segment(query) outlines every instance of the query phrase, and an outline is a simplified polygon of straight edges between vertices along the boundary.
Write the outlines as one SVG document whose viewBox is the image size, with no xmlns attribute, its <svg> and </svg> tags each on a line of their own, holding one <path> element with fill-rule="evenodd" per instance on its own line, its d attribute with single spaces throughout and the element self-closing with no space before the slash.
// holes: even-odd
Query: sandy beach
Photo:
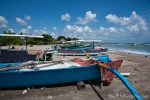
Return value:
<svg viewBox="0 0 150 100">
<path fill-rule="evenodd" d="M 78 90 L 76 83 L 71 83 L 54 85 L 39 87 L 28 87 L 22 88 L 8 89 L 4 89 L 0 90 L 0 100 L 135 100 L 133 96 L 119 79 L 115 77 L 112 82 L 109 86 L 102 86 L 101 90 L 94 82 L 89 81 L 85 82 L 86 86 L 86 89 L 82 90 Z M 137 91 L 143 98 L 143 100 L 150 100 L 150 73 L 150 56 L 139 55 L 135 54 L 120 52 L 112 52 L 108 54 L 112 60 L 116 60 L 120 59 L 124 61 L 123 62 L 119 70 L 119 72 L 128 73 L 132 74 L 130 76 L 126 77 L 127 79 L 133 86 Z M 84 58 L 86 56 L 62 56 L 54 55 L 53 61 L 60 60 L 65 60 L 72 59 L 78 57 Z M 44 45 L 46 46 L 38 46 L 28 47 L 29 50 L 41 50 L 51 46 Z M 16 48 L 20 49 L 24 47 L 25 50 L 25 46 L 15 46 Z M 23 94 L 22 92 L 27 89 L 27 93 Z M 4 47 L 2 47 L 3 49 L 8 48 L 8 46 Z"/>
</svg>

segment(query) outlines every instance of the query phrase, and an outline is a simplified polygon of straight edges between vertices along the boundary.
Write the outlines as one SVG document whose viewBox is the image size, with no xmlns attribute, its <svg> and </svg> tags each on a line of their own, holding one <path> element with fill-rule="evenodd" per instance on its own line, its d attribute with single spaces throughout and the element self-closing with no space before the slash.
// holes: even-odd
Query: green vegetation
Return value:
<svg viewBox="0 0 150 100">
<path fill-rule="evenodd" d="M 37 45 L 43 45 L 41 44 L 45 45 L 50 44 L 54 44 L 59 43 L 60 44 L 61 43 L 60 40 L 63 39 L 67 41 L 75 40 L 79 40 L 77 38 L 73 38 L 67 37 L 67 38 L 64 36 L 60 36 L 56 39 L 55 39 L 51 36 L 48 34 L 43 34 L 41 35 L 45 38 L 28 38 L 28 44 L 32 45 L 30 46 Z M 26 42 L 25 38 L 21 37 L 13 37 L 3 36 L 5 37 L 0 37 L 0 43 L 4 46 L 9 45 L 10 48 L 10 45 L 24 45 Z M 3 30 L 3 34 L 11 34 L 15 35 L 17 33 L 12 32 L 9 30 L 8 32 L 4 31 Z M 23 35 L 23 33 L 18 34 L 21 35 Z"/>
<path fill-rule="evenodd" d="M 8 37 L 0 37 L 0 43 L 3 45 L 9 45 L 9 49 L 11 44 L 12 46 L 13 44 L 18 45 L 22 45 L 23 43 L 21 38 L 19 37 L 10 37 L 6 36 Z M 4 31 L 3 34 L 16 34 L 14 33 L 9 30 L 8 32 Z"/>
</svg>

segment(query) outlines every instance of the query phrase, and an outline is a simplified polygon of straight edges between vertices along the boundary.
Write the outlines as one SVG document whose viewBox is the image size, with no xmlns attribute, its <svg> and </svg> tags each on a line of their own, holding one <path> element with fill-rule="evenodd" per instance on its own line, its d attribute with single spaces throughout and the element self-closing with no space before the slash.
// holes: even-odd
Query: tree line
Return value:
<svg viewBox="0 0 150 100">
<path fill-rule="evenodd" d="M 57 39 L 53 38 L 51 35 L 47 34 L 43 34 L 41 35 L 45 38 L 28 38 L 28 44 L 35 45 L 40 45 L 44 44 L 44 45 L 48 44 L 52 44 L 61 43 L 60 40 L 63 39 L 67 41 L 76 40 L 78 40 L 78 38 L 73 38 L 62 36 L 58 36 Z M 5 36 L 0 36 L 0 41 L 1 45 L 5 46 L 7 45 L 11 46 L 9 45 L 24 45 L 26 43 L 25 38 L 21 37 L 17 37 Z M 15 35 L 17 34 L 9 30 L 6 32 L 7 31 L 3 31 L 3 34 L 8 34 Z M 23 35 L 22 31 L 19 35 Z"/>
</svg>

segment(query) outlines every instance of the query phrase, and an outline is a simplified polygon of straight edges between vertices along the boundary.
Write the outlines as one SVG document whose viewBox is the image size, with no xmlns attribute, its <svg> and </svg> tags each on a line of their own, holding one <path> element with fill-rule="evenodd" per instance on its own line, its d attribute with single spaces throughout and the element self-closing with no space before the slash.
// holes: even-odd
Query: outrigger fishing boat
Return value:
<svg viewBox="0 0 150 100">
<path fill-rule="evenodd" d="M 83 50 L 89 54 L 93 56 L 98 55 L 100 53 L 105 53 L 106 54 L 108 50 L 108 48 L 100 48 L 97 50 L 94 49 L 95 44 L 94 43 L 95 42 L 101 42 L 101 40 L 78 40 L 74 41 L 66 41 L 70 43 L 74 43 L 73 46 L 63 46 L 63 49 L 61 45 L 61 50 L 60 48 L 58 49 L 57 50 L 58 53 L 56 54 L 61 55 L 83 55 L 85 54 L 81 51 Z M 93 42 L 92 44 L 88 45 L 82 45 L 81 47 L 82 42 L 89 42 L 87 43 L 92 42 Z M 56 49 L 57 47 L 59 45 L 56 45 Z M 80 44 L 76 44 L 76 42 L 78 43 Z"/>
<path fill-rule="evenodd" d="M 79 41 L 66 41 L 65 44 L 61 45 L 60 44 L 61 49 L 67 49 L 71 50 L 80 49 L 93 49 L 93 48 L 92 44 L 86 45 L 81 44 L 81 41 L 77 40 Z"/>
<path fill-rule="evenodd" d="M 122 60 L 112 61 L 110 60 L 108 55 L 103 55 L 105 56 L 96 56 L 91 59 L 82 59 L 76 58 L 72 60 L 68 61 L 33 61 L 27 62 L 20 64 L 16 65 L 12 65 L 15 63 L 9 64 L 9 63 L 1 65 L 0 70 L 0 79 L 4 81 L 0 81 L 0 88 L 24 87 L 35 86 L 45 85 L 56 84 L 66 83 L 73 82 L 85 81 L 86 80 L 99 79 L 103 81 L 104 82 L 108 81 L 106 82 L 110 83 L 112 79 L 113 75 L 112 73 L 108 72 L 106 74 L 106 71 L 97 66 L 97 62 L 101 62 L 113 67 L 117 70 L 120 66 L 122 62 Z M 107 77 L 105 78 L 109 78 L 110 77 L 110 80 L 106 79 L 103 78 L 103 80 L 102 79 L 102 74 L 106 75 Z M 110 76 L 107 76 L 109 75 L 110 73 Z"/>
<path fill-rule="evenodd" d="M 86 49 L 94 49 L 95 44 L 93 43 L 97 42 L 101 42 L 101 40 L 73 40 L 71 41 L 67 41 L 63 43 L 65 44 L 61 45 L 60 44 L 61 49 L 70 49 L 68 50 L 72 49 L 70 50 L 75 49 L 83 49 L 81 50 Z M 84 44 L 86 43 L 91 43 L 89 44 Z"/>
<path fill-rule="evenodd" d="M 91 59 L 90 57 L 85 51 L 83 51 L 84 53 L 88 58 L 89 59 L 82 59 L 76 58 L 72 60 L 68 61 L 64 62 L 66 61 L 41 62 L 32 62 L 34 61 L 24 63 L 20 65 L 12 67 L 9 67 L 12 65 L 0 67 L 0 79 L 4 81 L 0 81 L 0 88 L 5 88 L 20 87 L 24 87 L 44 85 L 57 84 L 73 82 L 78 82 L 87 80 L 98 79 L 100 80 L 100 84 L 99 82 L 100 85 L 102 81 L 104 83 L 110 84 L 113 79 L 114 75 L 116 75 L 124 84 L 134 96 L 136 99 L 137 100 L 142 100 L 142 98 L 134 88 L 128 81 L 128 80 L 121 75 L 117 70 L 120 66 L 122 62 L 122 60 L 118 60 L 114 61 L 110 60 L 110 59 L 108 55 L 91 57 L 93 58 Z"/>
<path fill-rule="evenodd" d="M 79 56 L 84 55 L 85 55 L 82 51 L 82 50 L 74 50 L 62 49 L 58 49 L 57 52 L 58 55 L 81 55 Z M 88 50 L 83 50 L 86 52 L 92 56 L 95 56 L 98 55 L 99 53 L 103 54 L 101 53 L 105 54 L 109 51 L 108 50 L 107 48 L 102 48 L 98 50 L 90 50 L 92 49 Z"/>
</svg>

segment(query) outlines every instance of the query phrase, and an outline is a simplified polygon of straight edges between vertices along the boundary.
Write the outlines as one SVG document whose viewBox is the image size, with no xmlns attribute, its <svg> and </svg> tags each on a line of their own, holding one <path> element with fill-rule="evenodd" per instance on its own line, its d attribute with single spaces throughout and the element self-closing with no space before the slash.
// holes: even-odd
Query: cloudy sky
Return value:
<svg viewBox="0 0 150 100">
<path fill-rule="evenodd" d="M 43 33 L 48 34 L 56 38 L 61 35 L 66 37 L 77 38 L 87 40 L 101 40 L 104 42 L 150 42 L 150 0 L 0 0 L 0 33 L 3 33 L 4 29 L 6 31 L 10 30 L 18 34 L 21 32 L 24 34 L 42 35 Z"/>
</svg>

